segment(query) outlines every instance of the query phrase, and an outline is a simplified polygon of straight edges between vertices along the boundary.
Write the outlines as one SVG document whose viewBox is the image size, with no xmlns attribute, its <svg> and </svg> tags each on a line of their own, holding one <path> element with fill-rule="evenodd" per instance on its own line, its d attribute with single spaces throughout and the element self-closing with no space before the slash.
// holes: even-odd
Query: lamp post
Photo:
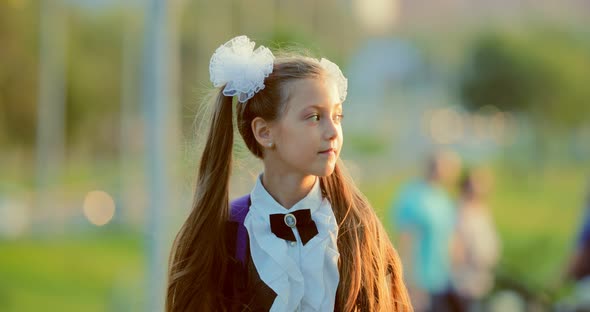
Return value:
<svg viewBox="0 0 590 312">
<path fill-rule="evenodd" d="M 40 36 L 39 87 L 37 118 L 36 147 L 36 173 L 37 187 L 36 206 L 38 210 L 36 216 L 40 220 L 34 228 L 44 230 L 55 230 L 56 221 L 53 216 L 60 215 L 61 209 L 57 205 L 56 193 L 49 190 L 49 186 L 57 182 L 57 178 L 62 167 L 64 155 L 64 132 L 65 96 L 65 75 L 64 71 L 66 59 L 65 42 L 65 30 L 64 5 L 61 0 L 43 0 L 40 4 Z"/>
<path fill-rule="evenodd" d="M 167 101 L 170 92 L 168 60 L 169 56 L 168 33 L 168 1 L 154 0 L 148 0 L 145 22 L 145 37 L 143 59 L 143 74 L 142 99 L 146 122 L 145 126 L 147 155 L 146 163 L 148 202 L 146 237 L 147 241 L 148 253 L 146 310 L 153 311 L 163 311 L 164 307 L 166 264 L 164 260 L 164 211 L 169 200 L 169 178 L 166 165 L 169 161 L 167 153 L 167 133 L 169 117 L 169 109 Z"/>
</svg>

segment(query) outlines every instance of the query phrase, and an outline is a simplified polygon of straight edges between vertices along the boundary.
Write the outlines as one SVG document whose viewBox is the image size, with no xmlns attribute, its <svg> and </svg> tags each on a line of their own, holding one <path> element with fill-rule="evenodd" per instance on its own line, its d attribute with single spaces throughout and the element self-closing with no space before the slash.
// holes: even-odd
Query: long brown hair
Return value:
<svg viewBox="0 0 590 312">
<path fill-rule="evenodd" d="M 228 195 L 233 139 L 232 98 L 223 96 L 220 89 L 215 101 L 212 121 L 200 164 L 194 198 L 191 212 L 175 239 L 170 257 L 166 311 L 210 310 L 224 310 L 221 296 L 229 258 L 224 237 L 226 223 L 229 218 L 229 200 Z M 336 297 L 336 308 L 341 311 L 413 311 L 403 282 L 401 262 L 384 229 L 368 201 L 346 173 L 342 162 L 338 161 L 332 174 L 320 179 L 322 190 L 331 203 L 339 225 L 338 247 L 340 254 L 340 281 Z M 275 59 L 273 73 L 265 79 L 265 88 L 254 95 L 249 101 L 237 105 L 237 127 L 248 149 L 258 158 L 263 158 L 263 150 L 252 134 L 251 123 L 256 116 L 271 121 L 280 118 L 289 97 L 289 83 L 296 79 L 321 78 L 324 73 L 317 60 L 305 57 L 287 56 Z"/>
</svg>

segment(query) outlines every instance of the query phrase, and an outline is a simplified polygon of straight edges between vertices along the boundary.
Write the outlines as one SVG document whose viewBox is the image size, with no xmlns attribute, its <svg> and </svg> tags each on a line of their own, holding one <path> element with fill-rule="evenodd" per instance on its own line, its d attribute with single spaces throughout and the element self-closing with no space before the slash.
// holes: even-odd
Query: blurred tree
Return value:
<svg viewBox="0 0 590 312">
<path fill-rule="evenodd" d="M 85 149 L 88 154 L 97 156 L 106 155 L 114 156 L 118 147 L 118 141 L 113 139 L 119 134 L 118 115 L 120 110 L 121 84 L 121 59 L 123 19 L 123 13 L 117 10 L 105 11 L 98 14 L 86 10 L 72 9 L 70 15 L 70 19 L 67 78 L 66 132 L 71 145 Z"/>
<path fill-rule="evenodd" d="M 269 32 L 268 39 L 260 43 L 269 47 L 272 51 L 283 50 L 298 49 L 307 50 L 312 54 L 318 51 L 312 51 L 317 49 L 317 45 L 312 38 L 312 36 L 300 31 L 299 32 L 295 30 L 281 27 L 276 27 L 273 31 Z"/>
<path fill-rule="evenodd" d="M 590 51 L 587 38 L 576 37 L 576 33 L 543 28 L 526 31 L 522 33 L 492 32 L 482 35 L 476 39 L 471 50 L 469 59 L 462 71 L 459 84 L 459 92 L 465 107 L 472 111 L 490 105 L 502 110 L 528 113 L 536 124 L 547 129 L 568 129 L 575 128 L 589 119 L 590 113 L 590 88 L 586 87 L 590 79 Z"/>
<path fill-rule="evenodd" d="M 35 140 L 38 84 L 38 24 L 39 16 L 38 1 L 21 2 L 15 1 L 1 1 L 0 6 L 0 134 L 0 144 L 6 144 L 30 147 Z"/>
<path fill-rule="evenodd" d="M 68 9 L 67 49 L 66 116 L 65 123 L 69 147 L 82 145 L 89 148 L 91 153 L 112 153 L 118 144 L 112 138 L 117 135 L 117 117 L 120 99 L 121 37 L 122 18 L 117 7 L 107 10 L 101 10 L 99 13 L 72 7 Z M 0 49 L 0 144 L 17 145 L 30 150 L 35 140 L 39 71 L 39 1 L 2 1 L 0 5 L 0 41 L 3 45 Z M 89 142 L 90 137 L 94 138 Z"/>
</svg>

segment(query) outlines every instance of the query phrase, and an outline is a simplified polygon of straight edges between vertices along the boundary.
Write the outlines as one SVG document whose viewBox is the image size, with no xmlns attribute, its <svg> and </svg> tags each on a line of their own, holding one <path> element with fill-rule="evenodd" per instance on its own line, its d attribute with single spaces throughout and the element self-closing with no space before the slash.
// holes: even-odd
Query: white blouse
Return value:
<svg viewBox="0 0 590 312">
<path fill-rule="evenodd" d="M 335 296 L 339 281 L 338 263 L 339 253 L 337 247 L 338 226 L 329 201 L 323 198 L 318 178 L 308 194 L 291 208 L 287 209 L 280 205 L 266 190 L 262 184 L 260 175 L 251 194 L 251 206 L 244 222 L 249 235 L 251 256 L 261 279 L 277 294 L 270 311 L 334 311 Z M 310 209 L 312 218 L 316 224 L 319 233 L 303 245 L 296 228 L 292 228 L 297 241 L 291 242 L 280 238 L 271 232 L 269 215 L 277 213 L 286 214 L 302 209 Z"/>
</svg>

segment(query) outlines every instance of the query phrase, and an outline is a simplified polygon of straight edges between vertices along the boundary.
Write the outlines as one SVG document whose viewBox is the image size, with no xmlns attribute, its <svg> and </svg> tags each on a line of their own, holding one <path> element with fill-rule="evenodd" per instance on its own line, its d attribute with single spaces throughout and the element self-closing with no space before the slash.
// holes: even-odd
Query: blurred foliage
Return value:
<svg viewBox="0 0 590 312">
<path fill-rule="evenodd" d="M 114 11 L 107 11 L 97 14 L 67 6 L 66 19 L 67 28 L 66 65 L 65 123 L 68 146 L 77 146 L 82 145 L 90 148 L 89 154 L 99 153 L 111 153 L 116 147 L 112 139 L 118 130 L 117 124 L 120 99 L 121 81 L 121 39 L 122 15 Z M 0 52 L 0 143 L 30 148 L 35 143 L 39 81 L 39 1 L 28 1 L 18 5 L 13 5 L 9 2 L 0 2 L 0 41 L 2 45 Z M 88 137 L 93 137 L 92 142 L 88 142 Z"/>
<path fill-rule="evenodd" d="M 124 28 L 123 16 L 116 12 L 107 12 L 102 15 L 94 15 L 81 10 L 72 11 L 69 16 L 68 51 L 68 58 L 66 98 L 66 133 L 71 143 L 88 147 L 91 155 L 112 155 L 117 146 L 113 143 L 113 138 L 118 136 L 119 128 L 118 116 L 120 109 L 122 66 L 122 50 L 123 34 L 120 30 Z M 92 142 L 86 141 L 89 137 L 93 138 Z"/>
<path fill-rule="evenodd" d="M 280 28 L 271 32 L 269 38 L 266 42 L 261 42 L 261 44 L 267 46 L 274 51 L 278 51 L 286 49 L 295 48 L 302 48 L 310 50 L 314 50 L 318 48 L 314 46 L 314 42 L 304 33 L 286 29 L 280 29 Z"/>
<path fill-rule="evenodd" d="M 473 111 L 489 105 L 504 110 L 528 113 L 536 123 L 541 126 L 565 129 L 574 128 L 589 120 L 590 112 L 590 89 L 587 85 L 590 81 L 590 37 L 582 33 L 546 27 L 532 28 L 520 31 L 490 31 L 476 37 L 470 50 L 468 60 L 463 69 L 459 85 L 459 92 L 466 108 Z"/>
<path fill-rule="evenodd" d="M 38 31 L 39 25 L 38 4 L 36 0 L 27 7 L 18 4 L 18 2 L 0 1 L 0 144 L 11 144 L 30 145 L 34 141 L 36 128 L 38 81 Z"/>
</svg>

